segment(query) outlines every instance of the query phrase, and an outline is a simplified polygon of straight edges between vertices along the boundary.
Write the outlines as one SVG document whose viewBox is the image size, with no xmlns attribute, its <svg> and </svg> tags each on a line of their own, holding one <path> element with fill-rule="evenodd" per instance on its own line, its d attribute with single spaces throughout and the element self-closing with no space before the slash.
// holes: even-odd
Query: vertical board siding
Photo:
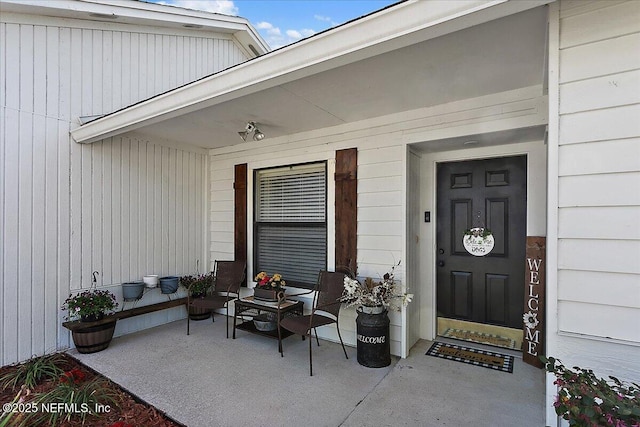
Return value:
<svg viewBox="0 0 640 427">
<path fill-rule="evenodd" d="M 401 142 L 399 133 L 364 138 L 346 137 L 337 143 L 321 138 L 302 140 L 292 140 L 278 145 L 256 144 L 249 150 L 242 145 L 237 152 L 224 153 L 230 149 L 211 150 L 209 160 L 209 260 L 234 258 L 233 232 L 233 181 L 235 164 L 247 162 L 250 173 L 252 169 L 335 159 L 335 151 L 355 147 L 358 151 L 358 208 L 357 264 L 359 276 L 382 277 L 397 261 L 403 261 L 401 266 L 396 269 L 396 279 L 402 283 L 405 260 L 401 260 L 404 249 L 404 214 L 402 195 L 404 191 L 404 163 L 407 149 Z M 342 309 L 340 323 L 343 339 L 351 345 L 355 345 L 355 309 Z M 398 355 L 402 354 L 401 333 L 402 317 L 394 313 L 390 317 L 392 326 L 391 353 Z M 324 328 L 319 331 L 320 336 L 332 340 L 338 340 L 334 328 Z M 328 205 L 334 204 L 334 193 L 328 191 Z M 253 175 L 248 176 L 248 188 L 253 187 Z M 253 211 L 253 201 L 248 199 L 248 211 Z M 253 251 L 253 244 L 250 238 L 248 242 L 249 251 Z M 249 263 L 248 275 L 256 274 Z M 366 206 L 360 206 L 360 200 L 366 200 Z M 335 247 L 327 247 L 328 253 L 332 253 Z M 361 227 L 361 223 L 373 226 Z"/>
<path fill-rule="evenodd" d="M 188 36 L 136 33 L 22 24 L 2 23 L 3 55 L 2 75 L 8 83 L 0 93 L 3 105 L 24 111 L 60 118 L 75 118 L 79 115 L 105 114 L 244 61 L 248 59 L 232 40 Z M 65 109 L 71 92 L 79 92 L 69 110 Z M 71 90 L 71 81 L 77 89 Z M 70 117 L 72 110 L 76 117 Z"/>
<path fill-rule="evenodd" d="M 144 274 L 172 275 L 189 273 L 195 270 L 195 262 L 203 252 L 201 232 L 204 228 L 204 219 L 201 213 L 204 209 L 202 171 L 206 157 L 171 148 L 156 146 L 149 141 L 125 136 L 110 139 L 89 145 L 80 145 L 84 161 L 78 165 L 71 164 L 72 175 L 77 167 L 82 169 L 83 181 L 89 182 L 78 204 L 71 209 L 71 217 L 81 217 L 81 252 L 73 255 L 79 258 L 79 277 L 70 284 L 71 291 L 91 286 L 92 272 L 99 271 L 98 286 L 108 286 L 134 280 L 140 280 Z M 191 201 L 186 210 L 176 200 L 176 193 L 181 193 Z M 155 173 L 150 175 L 138 165 L 152 162 Z M 195 170 L 190 181 L 178 180 L 185 170 Z"/>
<path fill-rule="evenodd" d="M 635 118 L 640 108 L 640 56 L 629 54 L 640 50 L 640 3 L 636 1 L 616 2 L 597 1 L 582 3 L 579 8 L 562 8 L 560 19 L 560 62 L 559 197 L 558 236 L 559 284 L 558 324 L 561 331 L 602 338 L 639 342 L 637 322 L 620 320 L 640 318 L 640 272 L 638 268 L 640 257 L 640 234 L 636 231 L 640 220 L 640 197 L 637 191 L 625 191 L 640 188 L 640 126 Z M 608 292 L 611 282 L 616 282 L 617 298 L 600 299 L 599 294 Z M 619 319 L 609 322 L 600 321 L 597 328 L 586 319 Z M 586 288 L 601 289 L 597 292 L 569 292 Z M 623 273 L 626 280 L 618 280 Z"/>
<path fill-rule="evenodd" d="M 152 141 L 130 137 L 113 138 L 91 145 L 78 145 L 70 139 L 69 130 L 77 125 L 78 117 L 105 114 L 244 61 L 248 58 L 231 39 L 213 34 L 191 35 L 147 34 L 132 26 L 133 31 L 93 29 L 88 21 L 75 28 L 73 20 L 61 21 L 51 17 L 51 25 L 30 25 L 28 16 L 22 16 L 19 23 L 0 22 L 0 266 L 0 366 L 70 345 L 69 332 L 60 326 L 64 316 L 59 308 L 70 291 L 91 285 L 91 271 L 99 271 L 98 283 L 119 294 L 121 282 L 140 278 L 144 274 L 179 274 L 195 271 L 195 260 L 203 257 L 205 154 L 158 146 Z M 119 334 L 179 318 L 183 312 L 175 311 L 124 323 Z"/>
</svg>

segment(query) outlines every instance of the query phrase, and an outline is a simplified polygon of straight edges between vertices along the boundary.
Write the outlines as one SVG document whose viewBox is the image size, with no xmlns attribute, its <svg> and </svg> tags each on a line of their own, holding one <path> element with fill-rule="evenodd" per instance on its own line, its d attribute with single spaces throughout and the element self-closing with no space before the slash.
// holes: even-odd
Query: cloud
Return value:
<svg viewBox="0 0 640 427">
<path fill-rule="evenodd" d="M 338 24 L 337 22 L 333 21 L 331 17 L 322 15 L 315 14 L 317 15 L 314 15 L 314 19 L 315 19 L 322 22 L 326 22 L 330 24 L 332 26 L 337 26 Z"/>
<path fill-rule="evenodd" d="M 302 29 L 300 31 L 303 37 L 308 37 L 313 35 L 317 32 L 315 30 L 311 29 Z"/>
<path fill-rule="evenodd" d="M 256 24 L 256 28 L 259 30 L 263 30 L 270 36 L 280 36 L 281 34 L 279 27 L 276 27 L 272 24 L 268 22 L 263 21 Z"/>
<path fill-rule="evenodd" d="M 316 33 L 315 30 L 306 28 L 298 30 L 294 29 L 289 29 L 284 31 L 270 23 L 265 21 L 262 21 L 255 24 L 255 28 L 258 29 L 262 36 L 272 49 L 275 49 L 290 44 L 299 40 L 310 36 Z"/>
<path fill-rule="evenodd" d="M 297 40 L 311 36 L 316 33 L 315 32 L 315 31 L 311 29 L 306 29 L 296 30 L 290 29 L 292 30 L 288 30 L 284 33 L 292 40 Z"/>
<path fill-rule="evenodd" d="M 238 8 L 232 0 L 163 0 L 156 3 L 175 6 L 188 9 L 197 10 L 228 15 L 237 16 L 238 14 Z"/>
</svg>

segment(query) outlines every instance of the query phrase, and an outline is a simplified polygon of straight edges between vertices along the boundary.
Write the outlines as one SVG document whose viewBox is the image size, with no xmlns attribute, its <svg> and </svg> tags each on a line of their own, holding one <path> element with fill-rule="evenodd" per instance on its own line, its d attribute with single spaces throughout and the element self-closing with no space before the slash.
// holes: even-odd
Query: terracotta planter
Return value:
<svg viewBox="0 0 640 427">
<path fill-rule="evenodd" d="M 80 353 L 86 354 L 98 352 L 107 348 L 112 340 L 116 324 L 116 318 L 114 320 L 106 323 L 90 326 L 72 331 L 72 337 L 77 350 Z"/>
</svg>

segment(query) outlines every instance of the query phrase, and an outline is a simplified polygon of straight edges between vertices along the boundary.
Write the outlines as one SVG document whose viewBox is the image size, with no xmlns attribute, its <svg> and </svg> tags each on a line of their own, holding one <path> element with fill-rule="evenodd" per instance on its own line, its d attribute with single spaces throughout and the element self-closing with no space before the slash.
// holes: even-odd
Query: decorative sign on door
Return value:
<svg viewBox="0 0 640 427">
<path fill-rule="evenodd" d="M 475 256 L 484 256 L 490 253 L 494 247 L 495 242 L 492 234 L 490 230 L 483 227 L 475 227 L 466 231 L 463 237 L 463 244 L 468 253 Z"/>
<path fill-rule="evenodd" d="M 544 354 L 544 329 L 546 266 L 546 238 L 528 236 L 526 241 L 525 292 L 523 322 L 523 361 L 533 366 L 540 368 L 544 366 L 539 357 Z"/>
</svg>

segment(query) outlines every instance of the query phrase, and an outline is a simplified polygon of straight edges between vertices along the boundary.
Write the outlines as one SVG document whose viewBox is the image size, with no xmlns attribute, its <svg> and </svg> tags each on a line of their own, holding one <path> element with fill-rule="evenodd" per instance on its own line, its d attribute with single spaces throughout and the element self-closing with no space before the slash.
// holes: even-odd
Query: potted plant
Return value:
<svg viewBox="0 0 640 427">
<path fill-rule="evenodd" d="M 89 289 L 75 295 L 70 294 L 62 306 L 62 310 L 68 311 L 67 320 L 73 320 L 79 318 L 81 322 L 90 322 L 102 319 L 106 313 L 112 312 L 118 305 L 114 294 L 107 290 Z"/>
<path fill-rule="evenodd" d="M 72 331 L 72 337 L 77 350 L 81 353 L 92 353 L 106 349 L 109 345 L 113 336 L 117 318 L 105 319 L 105 315 L 116 309 L 118 305 L 114 294 L 106 290 L 91 289 L 83 291 L 75 295 L 71 294 L 65 301 L 61 308 L 69 313 L 65 319 L 72 320 L 79 319 L 79 322 L 67 322 L 62 324 Z"/>
<path fill-rule="evenodd" d="M 187 275 L 180 278 L 180 285 L 186 288 L 190 299 L 203 298 L 209 291 L 212 287 L 214 282 L 214 272 L 202 275 Z M 203 320 L 208 319 L 211 315 L 211 310 L 199 307 L 195 307 L 188 304 L 189 316 L 191 320 Z"/>
<path fill-rule="evenodd" d="M 362 282 L 354 278 L 355 274 L 351 276 L 345 274 L 344 283 L 344 289 L 340 301 L 346 303 L 347 307 L 356 306 L 357 310 L 356 324 L 357 328 L 357 355 L 358 361 L 361 365 L 374 368 L 389 366 L 391 362 L 390 353 L 390 343 L 388 310 L 398 311 L 411 302 L 413 295 L 405 293 L 394 280 L 394 270 L 400 263 L 392 267 L 390 272 L 384 274 L 381 280 L 377 281 L 369 277 L 365 278 Z"/>
<path fill-rule="evenodd" d="M 558 360 L 552 357 L 547 358 L 541 357 L 542 362 L 545 363 L 546 370 L 556 376 L 555 383 L 558 387 L 558 394 L 554 406 L 556 414 L 569 422 L 569 426 L 592 427 L 628 427 L 640 425 L 640 385 L 634 383 L 627 384 L 610 375 L 610 381 L 595 376 L 592 370 L 575 367 L 571 369 L 567 368 Z"/>
<path fill-rule="evenodd" d="M 344 290 L 340 300 L 345 303 L 347 307 L 356 306 L 359 312 L 363 312 L 369 314 L 379 314 L 390 309 L 394 311 L 400 311 L 401 307 L 405 307 L 413 299 L 413 294 L 408 294 L 401 289 L 396 283 L 394 277 L 394 268 L 401 264 L 399 262 L 390 269 L 392 270 L 383 275 L 382 280 L 377 281 L 370 277 L 366 277 L 362 282 L 346 274 L 344 281 Z"/>
<path fill-rule="evenodd" d="M 254 289 L 254 298 L 258 300 L 275 302 L 284 297 L 284 290 L 286 283 L 283 279 L 281 274 L 276 273 L 269 277 L 266 272 L 262 271 L 254 279 L 257 283 Z"/>
</svg>

